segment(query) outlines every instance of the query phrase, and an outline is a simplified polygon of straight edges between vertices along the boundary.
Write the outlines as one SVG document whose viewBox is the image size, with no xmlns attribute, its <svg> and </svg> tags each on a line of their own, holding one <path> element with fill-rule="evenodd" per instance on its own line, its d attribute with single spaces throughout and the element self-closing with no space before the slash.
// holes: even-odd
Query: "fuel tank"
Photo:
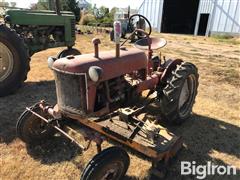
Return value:
<svg viewBox="0 0 240 180">
<path fill-rule="evenodd" d="M 94 53 L 74 56 L 67 56 L 69 57 L 59 59 L 54 62 L 52 66 L 53 69 L 58 70 L 62 72 L 74 74 L 75 73 L 86 73 L 88 77 L 88 71 L 91 66 L 97 66 L 101 68 L 103 70 L 100 81 L 102 81 L 114 78 L 137 70 L 146 69 L 147 67 L 147 57 L 145 53 L 141 50 L 134 48 L 130 48 L 132 49 L 120 50 L 120 57 L 116 57 L 115 55 L 115 51 L 110 51 L 100 52 L 98 58 L 94 57 Z"/>
</svg>

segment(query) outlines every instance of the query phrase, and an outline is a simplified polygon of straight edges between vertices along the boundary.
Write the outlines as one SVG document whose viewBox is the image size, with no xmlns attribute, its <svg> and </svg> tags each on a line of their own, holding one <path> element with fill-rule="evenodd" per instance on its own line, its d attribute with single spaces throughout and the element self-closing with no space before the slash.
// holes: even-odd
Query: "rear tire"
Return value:
<svg viewBox="0 0 240 180">
<path fill-rule="evenodd" d="M 3 96 L 8 95 L 14 92 L 21 87 L 22 83 L 26 80 L 27 76 L 27 74 L 30 69 L 29 63 L 30 59 L 27 47 L 25 44 L 23 39 L 13 30 L 9 28 L 4 24 L 0 24 L 0 79 L 0 96 Z"/>
<path fill-rule="evenodd" d="M 123 178 L 123 177 L 126 173 L 129 166 L 130 160 L 128 155 L 126 151 L 119 147 L 114 146 L 116 147 L 112 147 L 105 149 L 101 152 L 94 156 L 93 158 L 88 164 L 84 170 L 81 177 L 81 180 L 100 180 L 98 179 L 105 180 L 119 180 Z"/>
<path fill-rule="evenodd" d="M 159 98 L 160 104 L 160 112 L 163 118 L 165 118 L 168 122 L 176 124 L 180 124 L 191 115 L 193 105 L 195 101 L 195 98 L 197 94 L 198 82 L 198 77 L 199 77 L 197 69 L 195 65 L 191 63 L 187 62 L 182 62 L 174 71 L 173 69 L 171 76 L 167 78 L 167 83 L 163 89 L 159 94 L 160 94 Z"/>
<path fill-rule="evenodd" d="M 69 49 L 65 49 L 62 51 L 57 55 L 57 59 L 63 58 L 70 55 L 75 55 L 73 56 L 77 55 L 81 55 L 81 52 L 78 50 L 74 48 L 67 48 Z"/>
</svg>

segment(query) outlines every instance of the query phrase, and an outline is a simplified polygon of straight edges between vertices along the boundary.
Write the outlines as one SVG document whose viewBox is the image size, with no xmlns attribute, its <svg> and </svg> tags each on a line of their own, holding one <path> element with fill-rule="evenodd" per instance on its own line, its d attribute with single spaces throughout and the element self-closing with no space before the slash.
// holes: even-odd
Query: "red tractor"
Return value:
<svg viewBox="0 0 240 180">
<path fill-rule="evenodd" d="M 54 134 L 56 131 L 61 133 L 79 146 L 83 151 L 87 150 L 89 146 L 84 146 L 73 137 L 69 135 L 69 131 L 80 132 L 86 141 L 96 143 L 98 153 L 86 167 L 82 174 L 81 179 L 85 180 L 100 179 L 108 179 L 117 180 L 122 178 L 125 174 L 128 168 L 130 159 L 125 149 L 128 148 L 132 149 L 148 159 L 152 162 L 152 174 L 159 177 L 163 175 L 163 170 L 169 159 L 175 155 L 182 145 L 182 138 L 176 136 L 160 125 L 158 120 L 148 119 L 145 111 L 148 106 L 154 104 L 163 119 L 172 123 L 180 124 L 191 115 L 192 109 L 197 92 L 198 84 L 198 75 L 197 68 L 191 63 L 178 59 L 161 60 L 161 57 L 152 57 L 153 50 L 159 49 L 166 45 L 165 39 L 150 38 L 148 34 L 142 30 L 136 29 L 133 33 L 139 32 L 146 35 L 146 37 L 136 42 L 134 48 L 123 48 L 118 42 L 118 37 L 115 37 L 116 43 L 116 51 L 99 52 L 98 46 L 100 43 L 100 39 L 93 39 L 94 53 L 74 56 L 68 56 L 57 60 L 52 58 L 49 59 L 49 65 L 55 75 L 57 99 L 57 103 L 54 107 L 44 101 L 38 102 L 33 106 L 26 109 L 17 122 L 17 134 L 25 143 L 37 143 L 45 140 Z M 120 145 L 102 150 L 101 144 L 105 140 L 110 140 Z M 147 93 L 143 98 L 142 93 L 147 90 Z M 114 36 L 119 36 L 121 33 L 116 32 Z"/>
</svg>

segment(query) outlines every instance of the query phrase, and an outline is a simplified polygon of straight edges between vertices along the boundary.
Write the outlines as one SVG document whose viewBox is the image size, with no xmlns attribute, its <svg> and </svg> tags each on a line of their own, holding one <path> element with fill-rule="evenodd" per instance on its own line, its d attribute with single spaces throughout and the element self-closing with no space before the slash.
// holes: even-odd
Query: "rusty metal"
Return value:
<svg viewBox="0 0 240 180">
<path fill-rule="evenodd" d="M 100 39 L 96 38 L 95 37 L 92 41 L 92 42 L 94 45 L 94 53 L 95 51 L 94 55 L 95 53 L 94 57 L 97 58 L 99 57 L 99 49 L 98 44 L 102 44 L 101 43 Z"/>
<path fill-rule="evenodd" d="M 162 145 L 162 147 L 158 146 L 158 150 L 149 147 L 135 140 L 134 139 L 144 123 L 145 122 L 135 117 L 134 118 L 135 120 L 140 122 L 141 124 L 136 125 L 133 131 L 130 130 L 131 133 L 129 137 L 124 137 L 118 132 L 113 131 L 109 127 L 112 125 L 107 126 L 103 126 L 95 121 L 80 118 L 78 115 L 69 113 L 64 115 L 80 123 L 78 127 L 81 133 L 83 133 L 85 138 L 90 140 L 86 147 L 80 144 L 73 138 L 60 128 L 55 125 L 51 124 L 55 129 L 69 139 L 83 150 L 86 151 L 89 147 L 92 140 L 96 142 L 98 152 L 102 151 L 101 150 L 101 146 L 103 138 L 99 137 L 92 132 L 98 132 L 106 137 L 123 144 L 143 154 L 153 160 L 158 161 L 163 159 L 167 161 L 169 159 L 175 155 L 182 145 L 182 138 L 176 136 L 169 132 L 165 128 L 161 127 L 160 135 L 164 139 L 168 141 L 168 143 L 164 142 L 168 145 Z M 49 124 L 51 122 L 45 118 L 36 113 L 27 107 L 26 109 L 44 121 Z M 85 128 L 89 128 L 88 130 Z M 162 142 L 162 140 L 159 141 Z"/>
<path fill-rule="evenodd" d="M 116 57 L 118 58 L 120 55 L 120 44 L 116 44 Z"/>
<path fill-rule="evenodd" d="M 102 52 L 99 54 L 99 58 L 95 58 L 93 54 L 86 54 L 78 56 L 74 56 L 76 57 L 70 61 L 66 58 L 61 59 L 55 61 L 52 66 L 54 70 L 58 70 L 64 72 L 68 72 L 73 74 L 76 73 L 85 73 L 87 74 L 89 68 L 93 65 L 100 67 L 103 69 L 103 73 L 102 77 L 100 81 L 104 81 L 110 79 L 121 76 L 123 74 L 131 73 L 132 72 L 136 70 L 145 69 L 146 69 L 147 63 L 147 58 L 144 52 L 135 48 L 131 49 L 129 49 L 125 51 L 121 50 L 120 49 L 121 57 L 117 58 L 115 56 L 115 52 L 113 51 Z"/>
<path fill-rule="evenodd" d="M 139 92 L 139 93 L 144 91 L 145 90 L 152 89 L 156 89 L 154 88 L 158 85 L 159 81 L 159 75 L 155 74 L 154 75 L 148 76 L 147 79 L 138 84 L 137 88 L 137 92 Z"/>
<path fill-rule="evenodd" d="M 73 57 L 71 61 L 66 58 L 60 59 L 55 61 L 52 66 L 56 76 L 56 83 L 59 109 L 64 112 L 70 111 L 78 114 L 84 116 L 88 115 L 99 116 L 109 113 L 116 108 L 112 108 L 112 104 L 114 104 L 117 98 L 120 101 L 124 94 L 117 93 L 114 98 L 110 96 L 112 91 L 121 92 L 121 88 L 127 90 L 129 94 L 138 94 L 148 89 L 156 89 L 159 83 L 163 81 L 163 80 L 176 65 L 182 61 L 178 60 L 170 60 L 163 64 L 158 63 L 159 67 L 155 67 L 158 71 L 153 72 L 152 63 L 152 44 L 155 48 L 164 44 L 164 40 L 158 40 L 155 38 L 150 38 L 145 32 L 148 46 L 148 51 L 147 55 L 142 51 L 135 48 L 133 49 L 127 49 L 121 50 L 119 49 L 121 56 L 115 57 L 113 51 L 104 52 L 98 53 L 98 45 L 101 41 L 95 37 L 92 41 L 94 45 L 95 53 L 93 54 L 87 54 Z M 104 87 L 101 91 L 106 92 L 107 100 L 101 108 L 96 108 L 96 101 L 98 92 L 100 86 Z M 131 84 L 133 85 L 129 85 L 122 83 L 117 84 L 110 89 L 108 84 L 113 78 L 116 83 L 118 78 L 129 73 Z M 101 75 L 95 83 L 89 76 L 89 70 L 93 67 L 99 67 L 101 70 Z M 73 95 L 75 97 L 69 97 L 65 100 L 60 94 L 69 94 L 69 96 Z M 144 33 L 144 30 L 134 30 L 139 32 Z M 75 78 L 78 76 L 79 80 Z M 75 89 L 79 91 L 72 91 Z M 76 87 L 80 87 L 80 90 Z M 61 83 L 57 82 L 61 81 Z"/>
<path fill-rule="evenodd" d="M 153 65 L 152 62 L 153 49 L 158 49 L 166 45 L 166 41 L 163 39 L 150 38 L 148 34 L 142 30 L 137 29 L 133 32 L 139 32 L 146 35 L 146 39 L 139 41 L 135 44 L 135 48 L 120 48 L 119 44 L 116 44 L 116 51 L 99 52 L 99 48 L 100 40 L 95 37 L 92 41 L 94 48 L 94 53 L 74 56 L 70 59 L 66 58 L 57 59 L 50 68 L 54 71 L 56 85 L 57 99 L 57 103 L 54 107 L 49 105 L 43 101 L 39 103 L 41 109 L 55 119 L 61 118 L 63 120 L 60 128 L 39 115 L 28 108 L 28 110 L 38 117 L 42 119 L 84 150 L 88 150 L 92 141 L 96 143 L 97 151 L 101 152 L 102 148 L 101 145 L 104 140 L 111 140 L 122 145 L 126 146 L 147 157 L 155 164 L 162 159 L 166 163 L 174 156 L 182 146 L 182 138 L 175 135 L 154 121 L 148 120 L 147 115 L 144 110 L 159 97 L 158 90 L 177 66 L 183 62 L 179 59 L 173 60 L 164 60 L 164 62 L 157 58 L 158 62 Z M 81 134 L 88 143 L 86 147 L 78 143 L 73 137 L 68 134 L 68 130 L 73 130 Z M 141 94 L 146 90 L 150 90 L 145 99 L 141 100 L 141 105 L 138 104 Z M 95 72 L 93 68 L 97 68 L 102 71 L 95 77 Z M 146 53 L 141 50 L 147 50 Z"/>
<path fill-rule="evenodd" d="M 151 48 L 152 50 L 156 50 L 164 47 L 165 45 L 166 47 L 167 42 L 164 38 L 160 38 L 152 37 L 150 38 L 151 40 Z M 141 39 L 135 42 L 134 45 L 137 48 L 143 50 L 148 50 L 149 48 L 149 42 L 148 38 L 143 38 L 145 39 Z"/>
<path fill-rule="evenodd" d="M 63 135 L 69 139 L 73 142 L 80 148 L 83 150 L 87 149 L 80 144 L 74 139 L 61 129 L 57 126 L 55 125 L 53 125 L 51 126 Z M 50 124 L 50 121 L 45 118 L 42 116 L 41 116 L 30 109 L 31 108 L 26 107 L 26 111 L 27 110 L 33 114 L 38 117 L 42 120 L 48 124 Z"/>
<path fill-rule="evenodd" d="M 167 42 L 162 39 L 151 38 L 141 30 L 135 30 L 147 35 L 146 36 L 146 40 L 147 46 L 139 49 L 149 50 L 148 51 L 147 55 L 142 51 L 135 49 L 126 49 L 121 50 L 116 45 L 116 58 L 113 51 L 103 52 L 99 54 L 98 49 L 99 39 L 93 39 L 95 53 L 78 56 L 76 56 L 70 61 L 65 58 L 55 61 L 53 65 L 53 69 L 57 74 L 58 72 L 65 73 L 69 73 L 73 75 L 78 74 L 85 74 L 87 78 L 85 82 L 86 86 L 86 94 L 81 94 L 82 98 L 86 95 L 85 101 L 87 106 L 85 114 L 88 116 L 101 116 L 110 112 L 113 111 L 111 104 L 115 103 L 115 98 L 111 97 L 111 91 L 117 87 L 116 92 L 122 85 L 118 84 L 112 88 L 109 87 L 110 80 L 116 78 L 114 81 L 117 82 L 117 78 L 125 74 L 129 74 L 135 81 L 130 89 L 131 94 L 133 92 L 137 94 L 149 89 L 153 90 L 157 87 L 161 80 L 162 76 L 164 77 L 169 74 L 168 68 L 172 68 L 181 61 L 169 61 L 163 64 L 159 63 L 159 71 L 153 73 L 151 61 L 152 55 L 152 48 L 157 49 L 164 46 Z M 105 132 L 101 126 L 93 122 L 88 121 L 82 114 L 76 114 L 68 110 L 59 108 L 66 116 L 77 120 L 84 125 L 98 132 L 115 140 L 118 140 L 119 134 L 116 138 L 113 132 L 111 136 L 106 127 Z M 103 72 L 98 82 L 89 81 L 87 72 L 92 65 L 102 68 Z M 101 85 L 106 94 L 107 100 L 103 106 L 99 110 L 95 110 L 98 91 Z M 135 145 L 133 141 L 133 144 L 126 144 L 137 149 L 144 154 L 144 152 L 152 157 L 157 157 L 156 152 L 152 152 L 139 144 Z M 135 127 L 132 133 L 129 137 L 133 139 L 144 123 L 139 120 Z M 144 76 L 141 80 L 132 72 L 141 71 L 145 71 Z M 70 86 L 66 80 L 66 87 Z M 121 57 L 118 53 L 118 50 L 121 51 Z M 132 117 L 133 113 L 128 115 Z M 84 86 L 80 84 L 76 86 Z M 58 82 L 57 85 L 57 90 L 58 89 Z M 125 119 L 126 122 L 129 119 Z"/>
<path fill-rule="evenodd" d="M 42 110 L 44 112 L 49 114 L 56 119 L 60 119 L 62 116 L 61 112 L 60 112 L 57 103 L 54 107 L 52 106 L 47 105 L 45 101 L 43 99 L 41 102 L 40 100 L 39 106 Z"/>
<path fill-rule="evenodd" d="M 97 152 L 100 153 L 102 150 L 101 144 L 96 144 L 97 148 Z"/>
<path fill-rule="evenodd" d="M 164 137 L 169 140 L 170 140 L 168 145 L 161 149 L 161 151 L 159 152 L 140 143 L 127 138 L 123 136 L 118 132 L 112 131 L 108 126 L 106 127 L 102 126 L 95 122 L 91 121 L 87 119 L 82 119 L 78 116 L 74 114 L 67 114 L 67 116 L 71 118 L 76 120 L 84 126 L 85 126 L 115 141 L 125 145 L 143 154 L 147 157 L 154 159 L 160 160 L 168 156 L 174 154 L 169 154 L 170 150 L 174 147 L 181 147 L 181 141 L 179 141 L 180 137 L 175 136 L 171 133 L 166 130 L 164 130 L 160 131 L 162 137 Z M 177 143 L 178 145 L 175 144 Z"/>
</svg>

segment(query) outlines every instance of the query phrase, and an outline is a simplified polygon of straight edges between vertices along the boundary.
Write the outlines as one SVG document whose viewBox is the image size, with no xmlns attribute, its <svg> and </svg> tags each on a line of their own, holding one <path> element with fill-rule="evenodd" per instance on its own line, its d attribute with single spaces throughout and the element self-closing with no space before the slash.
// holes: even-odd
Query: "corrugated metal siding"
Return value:
<svg viewBox="0 0 240 180">
<path fill-rule="evenodd" d="M 214 3 L 212 1 L 214 0 L 200 0 L 199 7 L 199 13 L 211 13 L 212 12 Z"/>
<path fill-rule="evenodd" d="M 207 35 L 210 29 L 211 23 L 210 21 L 212 17 L 212 13 L 214 8 L 214 1 L 216 0 L 200 0 L 199 2 L 198 13 L 197 15 L 195 27 L 194 34 L 197 35 L 200 19 L 200 14 L 207 13 L 209 14 L 208 26 L 207 27 L 206 33 Z"/>
<path fill-rule="evenodd" d="M 223 32 L 236 33 L 240 33 L 240 13 L 239 15 L 240 5 L 239 0 L 216 0 L 214 3 L 214 8 L 212 12 L 212 17 L 211 22 L 212 20 L 212 25 L 210 28 L 210 33 L 213 32 Z"/>
<path fill-rule="evenodd" d="M 139 9 L 138 13 L 144 15 L 150 22 L 154 30 L 160 32 L 161 26 L 162 15 L 163 5 L 163 1 L 165 0 L 144 0 L 142 4 Z"/>
<path fill-rule="evenodd" d="M 206 35 L 216 32 L 238 33 L 239 35 L 240 31 L 240 0 L 200 0 L 199 5 L 194 34 L 197 34 L 199 21 L 200 21 L 200 14 L 203 13 L 210 13 L 209 18 Z M 153 28 L 159 32 L 160 32 L 162 19 L 163 7 L 164 0 L 144 0 L 138 11 L 141 14 L 145 16 L 149 19 L 151 23 Z"/>
</svg>

